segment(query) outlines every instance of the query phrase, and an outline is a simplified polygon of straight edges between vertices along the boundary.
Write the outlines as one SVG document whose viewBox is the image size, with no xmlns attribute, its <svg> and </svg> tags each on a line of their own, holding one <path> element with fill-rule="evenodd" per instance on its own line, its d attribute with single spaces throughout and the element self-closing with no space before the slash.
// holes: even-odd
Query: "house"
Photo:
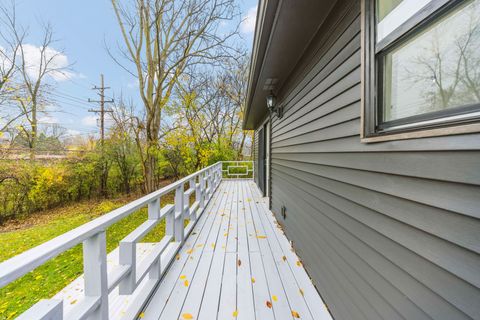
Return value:
<svg viewBox="0 0 480 320">
<path fill-rule="evenodd" d="M 480 5 L 480 1 L 412 0 L 388 0 L 288 1 L 266 0 L 259 4 L 243 129 L 255 130 L 254 149 L 255 181 L 270 203 L 270 207 L 302 260 L 307 271 L 335 319 L 480 319 Z"/>
</svg>

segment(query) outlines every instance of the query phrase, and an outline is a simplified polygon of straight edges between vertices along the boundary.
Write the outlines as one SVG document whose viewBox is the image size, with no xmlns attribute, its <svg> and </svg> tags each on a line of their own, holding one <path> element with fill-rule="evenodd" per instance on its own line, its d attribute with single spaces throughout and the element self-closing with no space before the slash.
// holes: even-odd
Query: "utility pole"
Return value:
<svg viewBox="0 0 480 320">
<path fill-rule="evenodd" d="M 109 109 L 105 109 L 105 103 L 113 103 L 114 101 L 113 99 L 109 100 L 105 100 L 105 90 L 111 87 L 105 87 L 104 82 L 104 76 L 102 73 L 100 76 L 100 87 L 95 86 L 91 89 L 99 91 L 100 100 L 96 100 L 88 99 L 88 102 L 99 103 L 100 105 L 100 110 L 92 109 L 87 110 L 90 112 L 100 113 L 100 123 L 101 145 L 101 171 L 102 169 L 101 178 L 101 189 L 100 191 L 103 196 L 107 195 L 106 191 L 108 174 L 108 168 L 107 164 L 105 160 L 104 150 L 105 130 L 105 114 L 113 111 Z"/>
<path fill-rule="evenodd" d="M 91 89 L 100 91 L 99 92 L 100 100 L 96 100 L 88 99 L 88 102 L 100 103 L 100 110 L 90 109 L 87 111 L 91 112 L 100 113 L 100 128 L 101 138 L 102 152 L 103 154 L 103 149 L 105 134 L 105 113 L 110 112 L 112 112 L 112 110 L 106 110 L 105 107 L 105 103 L 113 103 L 114 101 L 113 99 L 109 100 L 105 100 L 105 91 L 106 89 L 110 89 L 110 87 L 105 87 L 104 84 L 104 76 L 102 73 L 100 76 L 100 87 L 95 86 Z"/>
</svg>

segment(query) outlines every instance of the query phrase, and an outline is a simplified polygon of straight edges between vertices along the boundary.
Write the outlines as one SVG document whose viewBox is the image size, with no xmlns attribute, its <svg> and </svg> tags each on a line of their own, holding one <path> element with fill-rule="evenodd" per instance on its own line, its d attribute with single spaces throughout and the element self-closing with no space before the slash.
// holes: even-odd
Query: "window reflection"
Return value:
<svg viewBox="0 0 480 320">
<path fill-rule="evenodd" d="M 469 1 L 443 18 L 426 30 L 385 56 L 384 67 L 384 104 L 383 121 L 389 121 L 425 113 L 480 103 L 480 0 Z"/>
</svg>

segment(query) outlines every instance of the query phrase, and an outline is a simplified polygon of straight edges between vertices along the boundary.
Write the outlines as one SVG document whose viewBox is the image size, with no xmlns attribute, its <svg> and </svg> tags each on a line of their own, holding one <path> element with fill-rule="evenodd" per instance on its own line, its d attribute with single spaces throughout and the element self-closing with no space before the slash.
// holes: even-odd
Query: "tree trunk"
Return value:
<svg viewBox="0 0 480 320">
<path fill-rule="evenodd" d="M 37 134 L 37 129 L 38 131 L 37 124 L 37 111 L 36 104 L 37 103 L 33 102 L 32 109 L 32 117 L 31 126 L 32 128 L 30 146 L 30 160 L 33 161 L 35 160 L 35 153 Z"/>
</svg>

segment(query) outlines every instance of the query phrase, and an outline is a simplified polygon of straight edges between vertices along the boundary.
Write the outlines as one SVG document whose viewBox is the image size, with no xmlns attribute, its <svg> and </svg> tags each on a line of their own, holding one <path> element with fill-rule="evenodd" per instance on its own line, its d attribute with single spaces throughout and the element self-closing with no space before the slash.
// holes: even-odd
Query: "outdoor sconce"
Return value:
<svg viewBox="0 0 480 320">
<path fill-rule="evenodd" d="M 281 107 L 277 107 L 276 102 L 276 96 L 275 96 L 272 91 L 266 98 L 267 106 L 268 110 L 272 113 L 274 113 L 276 114 L 278 118 L 282 118 L 283 114 L 283 112 L 282 114 L 283 108 Z"/>
</svg>

